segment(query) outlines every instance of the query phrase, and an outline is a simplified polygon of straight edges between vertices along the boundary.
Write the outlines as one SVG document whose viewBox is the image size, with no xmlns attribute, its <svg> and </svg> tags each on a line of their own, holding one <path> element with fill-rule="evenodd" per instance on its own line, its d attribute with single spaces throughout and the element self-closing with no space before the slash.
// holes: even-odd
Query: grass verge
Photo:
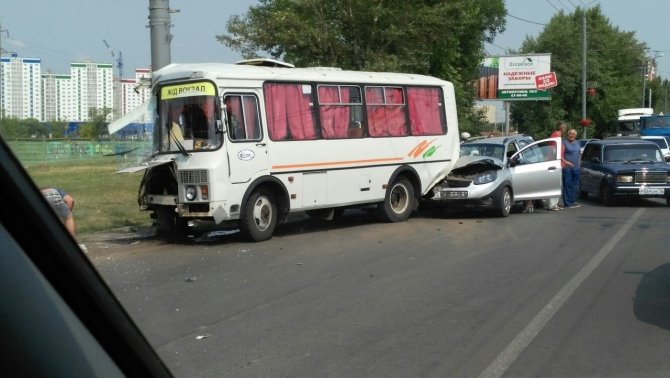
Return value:
<svg viewBox="0 0 670 378">
<path fill-rule="evenodd" d="M 137 202 L 137 195 L 143 171 L 130 174 L 115 174 L 118 168 L 117 162 L 113 157 L 83 160 L 79 161 L 55 162 L 25 165 L 26 170 L 38 187 L 59 187 L 72 195 L 75 199 L 74 215 L 78 234 L 108 230 L 128 226 L 150 226 L 152 222 L 148 212 L 140 212 Z"/>
</svg>

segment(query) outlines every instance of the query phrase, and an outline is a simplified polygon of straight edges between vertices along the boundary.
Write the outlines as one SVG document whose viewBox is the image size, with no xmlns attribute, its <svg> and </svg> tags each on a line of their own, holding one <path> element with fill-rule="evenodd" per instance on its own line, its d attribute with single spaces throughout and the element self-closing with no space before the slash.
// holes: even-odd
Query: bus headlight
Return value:
<svg viewBox="0 0 670 378">
<path fill-rule="evenodd" d="M 185 192 L 186 199 L 189 201 L 194 201 L 197 196 L 197 190 L 195 186 L 187 186 Z"/>
</svg>

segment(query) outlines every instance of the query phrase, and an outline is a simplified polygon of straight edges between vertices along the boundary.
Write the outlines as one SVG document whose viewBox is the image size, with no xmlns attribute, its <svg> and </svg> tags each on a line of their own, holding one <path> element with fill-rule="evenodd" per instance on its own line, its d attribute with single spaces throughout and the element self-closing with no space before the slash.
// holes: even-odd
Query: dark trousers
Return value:
<svg viewBox="0 0 670 378">
<path fill-rule="evenodd" d="M 570 167 L 568 168 L 563 168 L 562 173 L 562 196 L 564 207 L 575 206 L 579 190 L 580 182 L 579 178 L 580 168 Z"/>
</svg>

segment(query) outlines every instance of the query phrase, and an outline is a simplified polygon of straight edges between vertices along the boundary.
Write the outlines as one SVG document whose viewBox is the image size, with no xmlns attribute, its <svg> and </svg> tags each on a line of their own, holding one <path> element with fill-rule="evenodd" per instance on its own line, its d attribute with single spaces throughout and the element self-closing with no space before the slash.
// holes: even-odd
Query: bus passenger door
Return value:
<svg viewBox="0 0 670 378">
<path fill-rule="evenodd" d="M 227 144 L 230 172 L 231 183 L 239 183 L 248 182 L 256 173 L 269 169 L 269 160 L 267 146 L 263 139 L 261 129 L 258 98 L 255 94 L 225 94 L 224 99 L 224 107 L 226 112 L 228 137 Z"/>
</svg>

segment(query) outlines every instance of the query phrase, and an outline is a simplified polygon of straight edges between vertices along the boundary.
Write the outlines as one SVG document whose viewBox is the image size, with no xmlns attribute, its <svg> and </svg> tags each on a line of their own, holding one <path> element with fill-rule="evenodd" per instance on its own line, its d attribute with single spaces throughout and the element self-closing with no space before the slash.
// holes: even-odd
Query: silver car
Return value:
<svg viewBox="0 0 670 378">
<path fill-rule="evenodd" d="M 434 206 L 457 207 L 473 207 L 493 210 L 498 215 L 504 217 L 509 215 L 514 201 L 539 200 L 561 196 L 561 138 L 551 138 L 535 142 L 527 137 L 512 136 L 485 139 L 461 144 L 461 156 L 448 176 L 434 188 L 429 200 Z"/>
</svg>

